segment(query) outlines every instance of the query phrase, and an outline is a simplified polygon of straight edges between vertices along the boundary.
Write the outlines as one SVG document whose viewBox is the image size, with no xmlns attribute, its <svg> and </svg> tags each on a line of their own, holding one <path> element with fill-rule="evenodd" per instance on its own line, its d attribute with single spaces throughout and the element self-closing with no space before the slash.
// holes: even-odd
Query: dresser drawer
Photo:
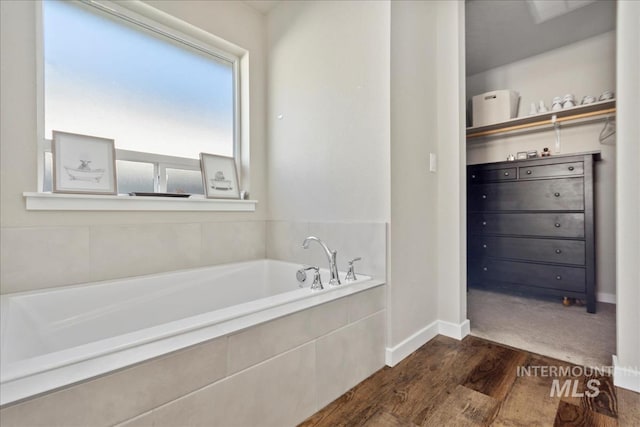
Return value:
<svg viewBox="0 0 640 427">
<path fill-rule="evenodd" d="M 585 241 L 544 239 L 500 237 L 490 236 L 480 236 L 470 240 L 469 247 L 469 253 L 471 257 L 482 259 L 489 257 L 507 258 L 543 262 L 549 262 L 562 264 L 585 265 Z"/>
<path fill-rule="evenodd" d="M 584 222 L 584 214 L 580 213 L 471 213 L 469 217 L 469 233 L 482 235 L 489 234 L 535 236 L 563 237 L 572 238 L 584 238 L 585 231 Z"/>
<path fill-rule="evenodd" d="M 583 162 L 573 162 L 569 163 L 565 163 L 547 165 L 519 167 L 520 179 L 563 176 L 582 175 L 584 174 Z"/>
<path fill-rule="evenodd" d="M 507 210 L 511 211 L 528 210 L 584 210 L 584 185 L 582 177 L 571 178 L 540 180 L 505 182 L 473 185 L 469 186 L 469 210 L 474 211 L 494 211 Z"/>
<path fill-rule="evenodd" d="M 586 280 L 586 273 L 584 268 L 577 267 L 555 266 L 503 260 L 487 259 L 483 260 L 469 260 L 469 280 L 473 283 L 489 284 L 493 282 L 510 283 L 541 288 L 571 291 L 576 292 L 585 292 Z"/>
<path fill-rule="evenodd" d="M 472 182 L 496 181 L 515 180 L 517 177 L 517 167 L 512 167 L 510 168 L 486 169 L 485 168 L 479 169 L 471 168 L 469 172 L 469 177 Z"/>
</svg>

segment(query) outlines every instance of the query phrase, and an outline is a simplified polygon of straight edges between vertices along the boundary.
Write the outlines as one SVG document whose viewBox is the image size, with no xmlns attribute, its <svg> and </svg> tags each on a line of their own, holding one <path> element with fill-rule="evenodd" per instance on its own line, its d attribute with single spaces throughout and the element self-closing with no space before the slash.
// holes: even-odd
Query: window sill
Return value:
<svg viewBox="0 0 640 427">
<path fill-rule="evenodd" d="M 139 197 L 124 195 L 96 195 L 23 192 L 27 210 L 68 211 L 240 211 L 251 212 L 255 211 L 258 201 L 254 200 L 220 199 L 208 199 L 201 196 L 193 196 L 189 198 Z"/>
</svg>

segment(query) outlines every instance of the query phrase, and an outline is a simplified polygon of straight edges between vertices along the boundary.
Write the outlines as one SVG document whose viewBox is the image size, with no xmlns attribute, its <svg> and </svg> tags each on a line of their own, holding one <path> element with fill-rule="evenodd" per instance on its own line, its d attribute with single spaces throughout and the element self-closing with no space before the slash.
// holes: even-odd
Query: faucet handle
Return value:
<svg viewBox="0 0 640 427">
<path fill-rule="evenodd" d="M 306 271 L 310 270 L 314 270 L 314 276 L 313 281 L 310 287 L 311 290 L 320 290 L 324 289 L 321 280 L 319 269 L 317 266 L 309 266 L 305 265 L 297 271 L 296 276 L 298 281 L 300 282 L 299 287 L 303 287 L 302 283 L 306 281 Z"/>
<path fill-rule="evenodd" d="M 345 280 L 346 281 L 348 282 L 357 280 L 357 277 L 355 273 L 355 269 L 353 263 L 357 261 L 361 261 L 362 257 L 357 257 L 348 262 L 349 267 L 348 270 Z"/>
</svg>

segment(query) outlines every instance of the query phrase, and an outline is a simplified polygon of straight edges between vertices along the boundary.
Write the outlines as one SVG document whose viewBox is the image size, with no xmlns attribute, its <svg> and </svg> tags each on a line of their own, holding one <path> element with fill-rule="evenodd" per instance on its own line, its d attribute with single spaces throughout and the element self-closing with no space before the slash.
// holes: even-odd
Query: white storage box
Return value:
<svg viewBox="0 0 640 427">
<path fill-rule="evenodd" d="M 472 97 L 472 109 L 473 127 L 483 126 L 502 122 L 517 117 L 519 98 L 518 92 L 507 90 L 497 90 Z"/>
</svg>

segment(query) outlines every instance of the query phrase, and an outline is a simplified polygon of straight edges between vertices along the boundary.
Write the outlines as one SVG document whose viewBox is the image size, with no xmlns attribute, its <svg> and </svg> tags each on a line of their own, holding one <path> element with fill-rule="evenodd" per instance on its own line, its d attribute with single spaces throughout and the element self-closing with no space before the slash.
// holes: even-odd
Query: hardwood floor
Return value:
<svg viewBox="0 0 640 427">
<path fill-rule="evenodd" d="M 590 376 L 570 376 L 578 373 L 569 363 L 511 348 L 471 336 L 459 341 L 442 336 L 437 336 L 393 368 L 385 367 L 303 422 L 303 427 L 332 426 L 377 426 L 381 427 L 410 426 L 612 426 L 633 427 L 640 426 L 640 394 L 614 388 L 611 377 L 606 375 Z M 527 367 L 534 369 L 546 366 L 565 370 L 563 375 L 518 375 L 518 368 Z M 565 388 L 563 393 L 551 395 L 552 385 L 558 392 L 568 379 L 571 389 Z M 596 383 L 599 393 L 591 398 L 593 387 Z"/>
</svg>

